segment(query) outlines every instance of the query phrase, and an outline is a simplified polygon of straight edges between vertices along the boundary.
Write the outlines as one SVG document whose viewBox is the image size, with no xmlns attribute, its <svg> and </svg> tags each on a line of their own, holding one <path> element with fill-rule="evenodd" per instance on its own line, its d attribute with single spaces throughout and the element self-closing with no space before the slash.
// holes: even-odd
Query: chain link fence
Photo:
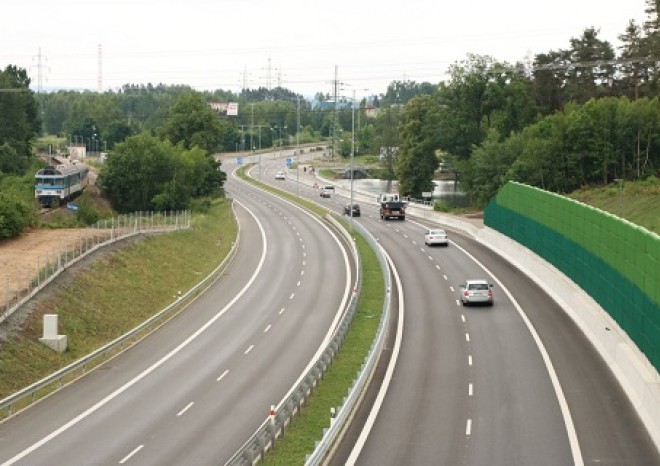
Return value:
<svg viewBox="0 0 660 466">
<path fill-rule="evenodd" d="M 166 212 L 137 212 L 102 220 L 82 231 L 79 240 L 66 246 L 64 249 L 38 257 L 34 263 L 27 265 L 8 265 L 13 269 L 4 283 L 0 283 L 0 323 L 4 321 L 68 267 L 100 248 L 120 240 L 136 235 L 157 233 L 190 228 L 191 224 L 191 211 L 168 211 Z"/>
</svg>

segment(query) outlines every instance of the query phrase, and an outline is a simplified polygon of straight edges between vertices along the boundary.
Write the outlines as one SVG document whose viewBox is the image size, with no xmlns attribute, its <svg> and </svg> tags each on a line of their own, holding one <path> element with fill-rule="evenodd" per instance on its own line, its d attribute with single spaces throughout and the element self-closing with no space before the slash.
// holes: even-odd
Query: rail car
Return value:
<svg viewBox="0 0 660 466">
<path fill-rule="evenodd" d="M 43 207 L 51 207 L 54 205 L 60 205 L 66 201 L 82 193 L 88 184 L 88 178 L 89 168 L 83 164 L 73 164 L 67 165 L 47 166 L 37 171 L 35 177 L 36 181 L 35 186 L 35 197 Z"/>
</svg>

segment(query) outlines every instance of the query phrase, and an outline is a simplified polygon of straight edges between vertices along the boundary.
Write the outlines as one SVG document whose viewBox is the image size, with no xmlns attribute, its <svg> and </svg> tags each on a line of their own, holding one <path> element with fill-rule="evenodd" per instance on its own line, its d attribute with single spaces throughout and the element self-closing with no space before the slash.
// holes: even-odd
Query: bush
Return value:
<svg viewBox="0 0 660 466">
<path fill-rule="evenodd" d="M 11 189 L 0 193 L 0 238 L 8 238 L 18 236 L 28 226 L 34 221 L 35 215 L 33 205 L 21 198 L 19 194 L 15 191 Z"/>
</svg>

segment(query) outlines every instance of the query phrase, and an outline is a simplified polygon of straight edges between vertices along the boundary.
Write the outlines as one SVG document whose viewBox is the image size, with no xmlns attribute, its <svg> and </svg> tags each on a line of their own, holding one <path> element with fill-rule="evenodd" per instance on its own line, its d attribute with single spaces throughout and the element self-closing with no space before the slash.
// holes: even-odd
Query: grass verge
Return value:
<svg viewBox="0 0 660 466">
<path fill-rule="evenodd" d="M 88 354 L 133 328 L 173 301 L 177 292 L 190 289 L 213 270 L 227 255 L 237 235 L 237 227 L 229 200 L 220 199 L 213 202 L 208 211 L 193 215 L 193 229 L 145 237 L 127 244 L 115 253 L 98 252 L 99 257 L 89 266 L 75 273 L 75 279 L 66 285 L 51 284 L 49 288 L 41 292 L 34 310 L 18 330 L 12 332 L 6 340 L 0 340 L 0 398 L 4 398 Z M 66 353 L 58 354 L 37 341 L 41 334 L 43 316 L 46 312 L 59 314 L 60 333 L 67 335 L 69 344 Z"/>
<path fill-rule="evenodd" d="M 266 454 L 264 464 L 269 465 L 287 465 L 304 464 L 307 455 L 313 451 L 316 442 L 322 438 L 323 429 L 330 426 L 330 408 L 342 405 L 343 400 L 354 381 L 370 349 L 376 334 L 382 313 L 385 287 L 381 269 L 376 255 L 364 237 L 354 231 L 353 235 L 362 261 L 363 285 L 355 317 L 343 346 L 332 365 L 315 389 L 308 402 L 288 428 L 286 434 L 277 441 L 274 448 Z M 245 170 L 249 167 L 244 167 L 239 172 L 239 176 L 265 189 L 302 205 L 306 208 L 322 216 L 326 214 L 327 210 L 316 204 L 247 177 Z M 340 220 L 348 228 L 345 220 Z"/>
</svg>

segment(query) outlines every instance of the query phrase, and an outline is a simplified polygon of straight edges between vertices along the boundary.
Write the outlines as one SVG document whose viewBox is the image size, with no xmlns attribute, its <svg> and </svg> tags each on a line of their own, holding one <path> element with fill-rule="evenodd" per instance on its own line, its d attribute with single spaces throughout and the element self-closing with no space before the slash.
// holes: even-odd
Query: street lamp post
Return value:
<svg viewBox="0 0 660 466">
<path fill-rule="evenodd" d="M 297 96 L 297 119 L 296 142 L 296 193 L 297 197 L 300 197 L 299 192 L 299 175 L 300 153 L 299 137 L 300 125 L 300 96 Z"/>
<path fill-rule="evenodd" d="M 354 166 L 355 144 L 355 89 L 353 92 L 352 115 L 352 131 L 351 148 L 350 171 L 350 204 L 349 208 L 350 218 L 350 229 L 353 230 L 353 214 L 354 192 Z"/>
<path fill-rule="evenodd" d="M 620 178 L 615 178 L 613 181 L 617 182 L 619 186 L 619 217 L 623 219 L 623 200 L 622 195 L 623 197 L 623 184 L 624 180 Z"/>
</svg>

